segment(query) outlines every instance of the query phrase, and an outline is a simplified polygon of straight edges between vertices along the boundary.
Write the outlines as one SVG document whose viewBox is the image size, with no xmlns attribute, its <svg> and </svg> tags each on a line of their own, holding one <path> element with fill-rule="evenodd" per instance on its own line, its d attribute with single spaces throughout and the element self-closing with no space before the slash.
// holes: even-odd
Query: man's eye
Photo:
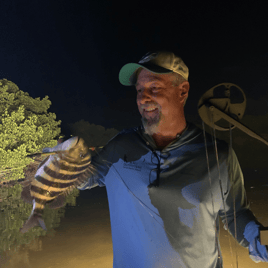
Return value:
<svg viewBox="0 0 268 268">
<path fill-rule="evenodd" d="M 160 87 L 152 87 L 151 89 L 154 91 L 156 91 L 160 90 Z M 139 89 L 138 88 L 137 93 L 141 93 L 142 91 L 143 90 Z"/>
</svg>

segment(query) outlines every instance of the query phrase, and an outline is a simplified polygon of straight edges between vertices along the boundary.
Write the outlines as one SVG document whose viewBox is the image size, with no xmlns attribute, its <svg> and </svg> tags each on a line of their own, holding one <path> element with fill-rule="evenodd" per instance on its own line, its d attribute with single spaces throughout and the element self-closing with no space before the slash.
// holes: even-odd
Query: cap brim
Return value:
<svg viewBox="0 0 268 268">
<path fill-rule="evenodd" d="M 154 73 L 161 74 L 172 73 L 172 70 L 167 69 L 156 65 L 150 64 L 146 64 L 128 63 L 122 67 L 119 73 L 119 80 L 122 85 L 128 86 L 135 85 L 136 81 L 135 71 L 139 68 L 141 67 L 145 69 Z"/>
</svg>

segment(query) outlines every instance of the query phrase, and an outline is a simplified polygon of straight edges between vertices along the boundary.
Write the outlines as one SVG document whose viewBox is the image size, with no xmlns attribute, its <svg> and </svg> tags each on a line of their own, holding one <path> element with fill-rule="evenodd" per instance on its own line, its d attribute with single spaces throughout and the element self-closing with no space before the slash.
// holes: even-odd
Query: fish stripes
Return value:
<svg viewBox="0 0 268 268">
<path fill-rule="evenodd" d="M 43 211 L 46 203 L 48 203 L 51 208 L 57 208 L 64 206 L 65 196 L 77 186 L 83 183 L 90 177 L 96 173 L 96 168 L 91 165 L 91 154 L 83 139 L 78 137 L 74 137 L 52 148 L 58 153 L 49 156 L 42 161 L 38 167 L 34 180 L 23 189 L 21 197 L 27 202 L 32 201 L 33 205 L 33 209 L 31 215 L 22 228 L 20 232 L 24 233 L 34 226 L 41 226 L 45 231 L 46 229 L 45 224 L 42 218 Z M 26 195 L 30 193 L 30 198 Z"/>
</svg>

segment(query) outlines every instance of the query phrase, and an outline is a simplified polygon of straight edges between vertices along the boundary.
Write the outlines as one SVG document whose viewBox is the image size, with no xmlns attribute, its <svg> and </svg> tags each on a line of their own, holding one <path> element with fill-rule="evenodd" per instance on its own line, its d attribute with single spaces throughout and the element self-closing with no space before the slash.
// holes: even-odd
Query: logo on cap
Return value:
<svg viewBox="0 0 268 268">
<path fill-rule="evenodd" d="M 157 57 L 158 53 L 153 53 L 149 52 L 144 56 L 143 56 L 141 60 L 140 59 L 139 63 L 144 63 L 150 61 L 155 58 Z"/>
</svg>

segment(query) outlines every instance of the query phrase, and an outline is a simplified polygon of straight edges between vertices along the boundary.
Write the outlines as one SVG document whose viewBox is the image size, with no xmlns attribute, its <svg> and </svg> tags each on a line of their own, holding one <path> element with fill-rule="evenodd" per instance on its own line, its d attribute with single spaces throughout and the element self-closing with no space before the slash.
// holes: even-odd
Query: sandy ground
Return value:
<svg viewBox="0 0 268 268">
<path fill-rule="evenodd" d="M 105 199 L 106 192 L 99 188 L 94 188 L 90 199 L 77 198 L 77 207 L 67 207 L 65 216 L 61 221 L 60 227 L 56 229 L 56 233 L 54 237 L 45 237 L 41 238 L 42 244 L 42 251 L 37 251 L 21 252 L 9 261 L 9 265 L 1 266 L 0 267 L 7 268 L 69 268 L 79 267 L 80 268 L 87 268 L 91 267 L 96 268 L 112 268 L 113 256 L 111 232 L 108 205 L 107 199 Z M 221 228 L 220 239 L 224 263 L 224 268 L 236 267 L 236 252 L 238 256 L 238 267 L 249 268 L 268 268 L 268 263 L 254 263 L 249 257 L 248 250 L 238 245 L 232 237 L 225 230 Z M 268 226 L 268 212 L 266 203 L 268 194 L 268 187 L 260 187 L 247 190 L 252 210 L 257 218 L 263 225 Z M 233 258 L 230 251 L 229 236 L 232 242 L 231 246 L 233 253 Z"/>
</svg>

